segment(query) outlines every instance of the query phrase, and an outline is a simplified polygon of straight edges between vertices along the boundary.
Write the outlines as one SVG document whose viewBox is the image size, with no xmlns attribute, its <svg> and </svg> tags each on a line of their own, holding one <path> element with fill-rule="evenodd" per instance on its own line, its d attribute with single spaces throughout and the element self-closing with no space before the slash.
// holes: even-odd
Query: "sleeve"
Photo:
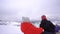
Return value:
<svg viewBox="0 0 60 34">
<path fill-rule="evenodd" d="M 55 32 L 55 25 L 50 21 L 49 20 L 50 24 L 50 30 L 54 32 Z"/>
<path fill-rule="evenodd" d="M 41 20 L 41 22 L 40 27 L 44 26 L 43 25 Z"/>
<path fill-rule="evenodd" d="M 53 28 L 54 30 L 55 26 L 51 21 L 50 21 L 49 20 L 51 28 Z"/>
<path fill-rule="evenodd" d="M 44 28 L 45 27 L 43 21 L 41 21 L 40 27 Z"/>
<path fill-rule="evenodd" d="M 26 28 L 24 25 L 24 23 L 21 23 L 21 31 L 24 32 L 25 32 Z"/>
</svg>

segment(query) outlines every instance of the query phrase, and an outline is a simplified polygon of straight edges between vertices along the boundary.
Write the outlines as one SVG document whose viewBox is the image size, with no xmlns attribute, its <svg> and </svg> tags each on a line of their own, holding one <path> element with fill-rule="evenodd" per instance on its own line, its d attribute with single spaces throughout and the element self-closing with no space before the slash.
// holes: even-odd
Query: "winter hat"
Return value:
<svg viewBox="0 0 60 34">
<path fill-rule="evenodd" d="M 22 17 L 22 22 L 29 22 L 31 20 L 27 17 Z"/>
</svg>

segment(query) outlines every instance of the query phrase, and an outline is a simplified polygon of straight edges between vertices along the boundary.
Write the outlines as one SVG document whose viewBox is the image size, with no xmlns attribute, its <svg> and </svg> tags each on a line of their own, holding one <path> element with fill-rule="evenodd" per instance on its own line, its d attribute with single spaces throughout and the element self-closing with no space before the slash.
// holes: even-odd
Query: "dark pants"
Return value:
<svg viewBox="0 0 60 34">
<path fill-rule="evenodd" d="M 57 34 L 53 32 L 49 32 L 45 31 L 41 34 Z"/>
</svg>

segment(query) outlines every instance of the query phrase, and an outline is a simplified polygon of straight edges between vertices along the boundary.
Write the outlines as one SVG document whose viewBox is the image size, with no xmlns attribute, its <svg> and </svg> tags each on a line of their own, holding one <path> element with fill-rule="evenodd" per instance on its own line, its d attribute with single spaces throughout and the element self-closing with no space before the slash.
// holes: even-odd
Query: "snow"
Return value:
<svg viewBox="0 0 60 34">
<path fill-rule="evenodd" d="M 23 34 L 23 32 L 21 30 L 21 26 L 14 26 L 14 24 L 12 24 L 13 22 L 10 24 L 4 25 L 0 25 L 0 34 Z"/>
<path fill-rule="evenodd" d="M 21 30 L 21 23 L 15 22 L 10 22 L 6 23 L 7 25 L 2 24 L 4 25 L 0 25 L 0 34 L 24 34 Z M 39 24 L 41 23 L 36 23 L 34 24 L 33 25 L 39 28 Z M 4 23 L 5 23 L 5 22 L 4 21 Z M 59 23 L 59 25 L 60 25 L 60 24 Z"/>
</svg>

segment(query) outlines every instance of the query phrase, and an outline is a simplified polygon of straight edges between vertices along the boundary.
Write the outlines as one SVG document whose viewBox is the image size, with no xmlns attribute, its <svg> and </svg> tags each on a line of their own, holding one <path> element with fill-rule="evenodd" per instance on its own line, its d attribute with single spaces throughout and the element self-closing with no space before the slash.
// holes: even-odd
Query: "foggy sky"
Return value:
<svg viewBox="0 0 60 34">
<path fill-rule="evenodd" d="M 46 15 L 48 17 L 60 17 L 59 14 L 60 16 L 60 0 L 0 0 L 0 20 L 20 20 L 22 16 L 29 17 L 31 19 L 38 19 L 42 16 L 40 15 Z"/>
</svg>

